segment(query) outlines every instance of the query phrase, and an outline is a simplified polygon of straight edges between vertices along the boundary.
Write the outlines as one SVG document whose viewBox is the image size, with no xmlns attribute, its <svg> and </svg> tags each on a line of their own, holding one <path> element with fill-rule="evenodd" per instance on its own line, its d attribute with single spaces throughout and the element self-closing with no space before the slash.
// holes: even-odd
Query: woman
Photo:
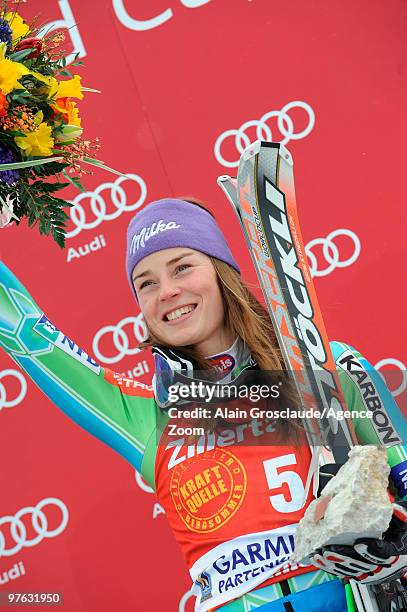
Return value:
<svg viewBox="0 0 407 612">
<path fill-rule="evenodd" d="M 186 436 L 180 428 L 191 398 L 179 403 L 181 419 L 168 409 L 171 377 L 184 374 L 184 380 L 194 380 L 195 369 L 210 369 L 219 383 L 241 382 L 241 374 L 256 367 L 274 371 L 284 369 L 269 316 L 241 281 L 239 269 L 213 216 L 199 205 L 186 200 L 166 199 L 151 203 L 135 216 L 128 227 L 126 267 L 129 284 L 143 314 L 150 335 L 146 345 L 153 345 L 158 369 L 152 388 L 102 368 L 46 318 L 16 278 L 2 265 L 0 271 L 0 343 L 53 401 L 78 423 L 119 452 L 153 485 L 188 564 L 197 597 L 196 610 L 246 610 L 245 594 L 255 592 L 263 610 L 346 610 L 344 588 L 336 576 L 310 567 L 291 567 L 287 562 L 292 553 L 294 530 L 312 497 L 305 489 L 311 454 L 302 435 L 282 437 L 283 427 L 271 419 L 206 419 L 209 424 L 201 435 Z M 393 479 L 401 497 L 407 494 L 399 472 L 407 467 L 405 449 L 394 446 L 388 450 Z M 342 371 L 342 384 L 348 404 L 353 410 L 364 407 L 362 394 L 353 380 Z M 376 429 L 364 420 L 354 422 L 361 443 L 378 443 Z M 399 418 L 392 397 L 373 370 L 369 372 L 394 419 Z M 340 343 L 331 344 L 336 357 L 351 348 Z M 343 565 L 337 573 L 344 576 Z M 201 413 L 198 420 L 206 421 Z"/>
</svg>

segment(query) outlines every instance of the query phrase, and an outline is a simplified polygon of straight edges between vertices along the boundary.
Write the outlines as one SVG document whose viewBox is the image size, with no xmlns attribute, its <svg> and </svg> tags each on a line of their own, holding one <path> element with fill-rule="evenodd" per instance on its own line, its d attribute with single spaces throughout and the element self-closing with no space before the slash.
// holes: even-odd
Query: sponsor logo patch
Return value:
<svg viewBox="0 0 407 612">
<path fill-rule="evenodd" d="M 56 327 L 43 313 L 42 315 L 35 325 L 33 329 L 39 334 L 53 344 L 97 374 L 100 374 L 101 367 L 84 351 L 73 341 L 56 328 Z"/>
<path fill-rule="evenodd" d="M 161 232 L 164 232 L 172 229 L 176 229 L 180 227 L 175 221 L 171 221 L 166 223 L 165 224 L 162 219 L 157 222 L 154 222 L 151 226 L 142 228 L 140 232 L 133 237 L 130 250 L 131 254 L 135 254 L 139 249 L 144 247 L 146 242 L 151 238 Z"/>
<path fill-rule="evenodd" d="M 224 377 L 234 369 L 235 365 L 235 360 L 233 356 L 225 353 L 217 356 L 208 360 L 213 368 L 219 375 L 219 379 Z"/>
<path fill-rule="evenodd" d="M 210 576 L 207 572 L 203 571 L 198 576 L 194 582 L 200 587 L 201 591 L 201 597 L 200 602 L 205 601 L 212 597 L 212 581 Z"/>
<path fill-rule="evenodd" d="M 392 423 L 378 391 L 367 370 L 357 358 L 352 351 L 347 350 L 338 357 L 336 362 L 352 379 L 358 387 L 364 404 L 367 410 L 374 412 L 371 420 L 378 437 L 382 444 L 386 446 L 392 446 L 403 443 Z"/>
</svg>

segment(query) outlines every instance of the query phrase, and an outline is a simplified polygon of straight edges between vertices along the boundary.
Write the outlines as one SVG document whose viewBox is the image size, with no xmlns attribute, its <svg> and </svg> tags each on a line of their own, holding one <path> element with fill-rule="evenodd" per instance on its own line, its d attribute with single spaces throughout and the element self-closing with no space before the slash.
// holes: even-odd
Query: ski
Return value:
<svg viewBox="0 0 407 612">
<path fill-rule="evenodd" d="M 305 253 L 298 219 L 294 187 L 293 164 L 291 155 L 283 145 L 268 142 L 256 141 L 245 150 L 240 159 L 237 180 L 227 176 L 218 177 L 218 183 L 226 194 L 239 221 L 257 273 L 269 313 L 274 325 L 281 350 L 287 369 L 291 373 L 303 407 L 319 410 L 321 419 L 309 419 L 304 423 L 311 445 L 328 445 L 336 463 L 342 464 L 346 462 L 349 450 L 357 441 L 352 424 L 349 420 L 335 418 L 336 413 L 347 410 L 343 396 Z"/>
</svg>

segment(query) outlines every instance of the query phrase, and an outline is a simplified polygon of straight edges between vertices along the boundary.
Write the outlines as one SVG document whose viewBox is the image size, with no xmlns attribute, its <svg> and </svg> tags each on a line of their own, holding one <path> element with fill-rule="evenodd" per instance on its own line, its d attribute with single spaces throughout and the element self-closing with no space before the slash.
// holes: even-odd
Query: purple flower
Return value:
<svg viewBox="0 0 407 612">
<path fill-rule="evenodd" d="M 5 170 L 1 171 L 1 164 L 12 163 L 16 161 L 16 157 L 12 149 L 8 148 L 5 146 L 0 145 L 0 183 L 11 184 L 15 183 L 19 178 L 19 174 L 18 170 Z"/>
<path fill-rule="evenodd" d="M 12 41 L 12 31 L 9 25 L 9 23 L 6 19 L 0 18 L 0 42 L 6 42 L 8 46 L 10 46 Z"/>
</svg>

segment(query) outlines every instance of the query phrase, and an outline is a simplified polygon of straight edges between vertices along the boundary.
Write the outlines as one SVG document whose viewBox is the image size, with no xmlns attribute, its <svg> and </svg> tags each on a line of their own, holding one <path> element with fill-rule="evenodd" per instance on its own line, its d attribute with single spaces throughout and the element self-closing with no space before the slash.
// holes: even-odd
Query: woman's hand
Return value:
<svg viewBox="0 0 407 612">
<path fill-rule="evenodd" d="M 382 539 L 366 538 L 360 538 L 352 545 L 329 545 L 319 548 L 311 558 L 313 565 L 338 577 L 352 579 L 367 584 L 377 584 L 383 582 L 389 582 L 403 576 L 407 571 L 407 501 L 393 503 L 393 515 L 388 529 Z"/>
</svg>

